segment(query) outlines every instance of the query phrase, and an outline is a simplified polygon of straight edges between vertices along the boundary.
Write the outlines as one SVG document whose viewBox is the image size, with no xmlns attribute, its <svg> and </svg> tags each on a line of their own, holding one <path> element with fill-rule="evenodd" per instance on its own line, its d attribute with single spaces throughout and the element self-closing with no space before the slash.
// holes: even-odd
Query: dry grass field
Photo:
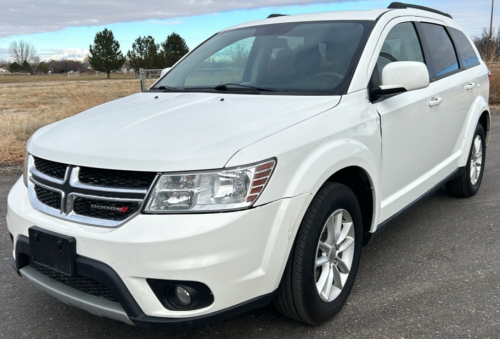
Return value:
<svg viewBox="0 0 500 339">
<path fill-rule="evenodd" d="M 101 72 L 97 76 L 94 74 L 87 74 L 83 73 L 79 75 L 75 76 L 69 76 L 65 74 L 38 74 L 34 75 L 26 74 L 8 74 L 0 75 L 0 84 L 15 83 L 43 82 L 66 81 L 82 81 L 109 80 L 106 78 L 106 74 Z M 135 79 L 135 73 L 130 72 L 126 74 L 120 73 L 111 73 L 111 79 L 119 80 L 130 79 Z"/>
<path fill-rule="evenodd" d="M 116 80 L 82 81 L 59 81 L 54 77 L 52 81 L 37 82 L 11 83 L 4 84 L 0 77 L 0 164 L 21 164 L 24 160 L 25 144 L 29 137 L 39 128 L 56 121 L 66 118 L 100 104 L 141 91 L 139 80 Z"/>
</svg>

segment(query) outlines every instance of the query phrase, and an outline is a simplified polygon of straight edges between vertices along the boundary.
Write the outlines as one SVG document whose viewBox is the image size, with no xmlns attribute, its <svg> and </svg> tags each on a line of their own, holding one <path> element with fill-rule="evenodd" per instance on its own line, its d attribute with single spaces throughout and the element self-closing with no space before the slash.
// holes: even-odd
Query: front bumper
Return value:
<svg viewBox="0 0 500 339">
<path fill-rule="evenodd" d="M 128 307 L 129 301 L 119 300 L 128 319 L 134 323 L 143 325 L 141 319 L 148 323 L 182 323 L 191 324 L 195 320 L 227 312 L 238 305 L 246 309 L 251 305 L 258 306 L 272 298 L 272 292 L 278 287 L 295 234 L 311 198 L 309 193 L 294 198 L 284 199 L 259 207 L 244 211 L 225 213 L 178 215 L 139 215 L 121 227 L 112 229 L 89 226 L 54 218 L 33 209 L 30 204 L 24 184 L 19 180 L 9 194 L 7 224 L 15 243 L 28 236 L 28 229 L 35 225 L 48 230 L 76 238 L 78 258 L 107 267 L 114 273 L 138 308 L 134 312 Z M 186 311 L 168 310 L 163 306 L 147 283 L 147 279 L 197 281 L 207 285 L 213 293 L 214 301 L 210 306 L 198 310 Z M 126 318 L 110 316 L 98 308 L 90 310 L 73 301 L 72 304 L 98 314 L 127 322 Z M 16 259 L 16 248 L 12 254 Z M 21 267 L 20 273 L 26 275 Z"/>
</svg>

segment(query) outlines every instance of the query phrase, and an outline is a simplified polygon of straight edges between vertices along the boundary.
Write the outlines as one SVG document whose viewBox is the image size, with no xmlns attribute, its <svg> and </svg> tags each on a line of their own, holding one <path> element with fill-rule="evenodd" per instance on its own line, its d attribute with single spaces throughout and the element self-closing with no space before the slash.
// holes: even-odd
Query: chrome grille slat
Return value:
<svg viewBox="0 0 500 339">
<path fill-rule="evenodd" d="M 92 173 L 108 175 L 102 183 L 111 182 L 138 187 L 102 187 L 80 182 L 79 177 L 81 167 L 56 163 L 55 167 L 59 169 L 58 176 L 62 174 L 61 165 L 65 167 L 63 179 L 53 177 L 37 169 L 37 158 L 30 155 L 28 159 L 29 178 L 28 183 L 28 189 L 30 200 L 34 208 L 47 214 L 63 219 L 94 226 L 113 227 L 118 227 L 134 217 L 140 212 L 147 196 L 157 178 L 158 174 L 149 172 L 136 172 L 126 171 L 119 179 L 115 180 L 109 176 L 121 172 L 116 170 L 108 170 L 98 169 Z M 49 160 L 43 160 L 43 168 L 52 168 Z M 61 197 L 57 200 L 56 193 Z M 150 186 L 145 187 L 148 181 Z"/>
</svg>

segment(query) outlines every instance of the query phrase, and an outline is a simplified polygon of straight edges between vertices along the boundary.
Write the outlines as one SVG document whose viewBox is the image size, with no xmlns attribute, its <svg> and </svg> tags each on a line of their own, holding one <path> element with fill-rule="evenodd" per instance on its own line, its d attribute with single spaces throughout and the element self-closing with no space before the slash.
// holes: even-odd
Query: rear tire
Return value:
<svg viewBox="0 0 500 339">
<path fill-rule="evenodd" d="M 328 320 L 343 307 L 353 286 L 358 269 L 362 245 L 362 225 L 361 212 L 355 195 L 348 187 L 335 183 L 328 183 L 315 196 L 304 217 L 274 301 L 275 306 L 279 312 L 290 318 L 312 325 L 318 325 Z"/>
<path fill-rule="evenodd" d="M 449 181 L 446 185 L 447 190 L 449 194 L 458 197 L 468 198 L 476 194 L 480 187 L 484 171 L 486 153 L 485 138 L 485 133 L 481 124 L 478 124 L 475 131 L 467 163 L 464 172 L 458 177 Z"/>
</svg>

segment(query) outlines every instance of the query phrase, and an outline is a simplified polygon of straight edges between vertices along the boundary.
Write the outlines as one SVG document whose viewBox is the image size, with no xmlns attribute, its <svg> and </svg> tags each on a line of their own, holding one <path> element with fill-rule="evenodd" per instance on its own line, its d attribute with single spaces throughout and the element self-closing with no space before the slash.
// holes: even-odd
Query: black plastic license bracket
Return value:
<svg viewBox="0 0 500 339">
<path fill-rule="evenodd" d="M 34 226 L 28 229 L 29 236 L 30 252 L 33 262 L 40 264 L 68 276 L 75 276 L 76 241 L 74 237 L 67 236 L 46 230 L 36 226 Z"/>
</svg>

